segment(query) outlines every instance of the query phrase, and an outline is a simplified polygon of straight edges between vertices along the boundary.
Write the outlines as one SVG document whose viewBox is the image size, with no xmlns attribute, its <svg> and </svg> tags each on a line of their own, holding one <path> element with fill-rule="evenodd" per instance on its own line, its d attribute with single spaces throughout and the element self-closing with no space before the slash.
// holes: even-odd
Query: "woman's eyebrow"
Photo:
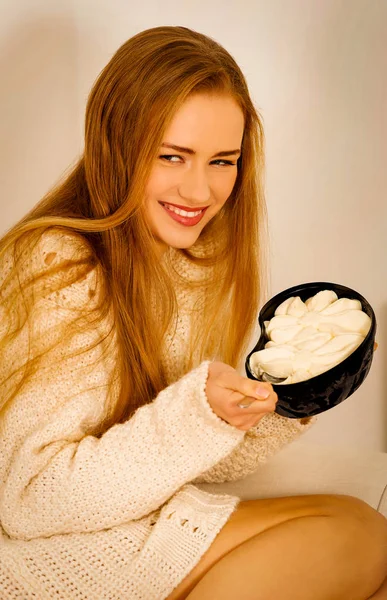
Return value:
<svg viewBox="0 0 387 600">
<path fill-rule="evenodd" d="M 174 144 L 164 143 L 160 146 L 173 149 L 177 151 L 193 155 L 197 154 L 196 153 L 193 149 L 188 148 L 179 146 Z M 213 158 L 219 156 L 228 156 L 233 155 L 240 154 L 241 150 L 240 149 L 236 149 L 234 150 L 221 151 L 212 156 L 211 158 Z"/>
</svg>

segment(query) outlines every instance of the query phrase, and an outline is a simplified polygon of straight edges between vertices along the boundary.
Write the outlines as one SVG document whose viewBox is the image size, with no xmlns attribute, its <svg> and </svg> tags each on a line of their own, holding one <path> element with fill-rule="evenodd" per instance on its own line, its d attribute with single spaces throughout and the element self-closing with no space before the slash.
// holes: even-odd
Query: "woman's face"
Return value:
<svg viewBox="0 0 387 600">
<path fill-rule="evenodd" d="M 145 215 L 162 254 L 170 246 L 177 248 L 188 248 L 193 245 L 208 222 L 215 216 L 225 203 L 232 192 L 237 176 L 237 160 L 240 155 L 244 126 L 244 118 L 242 110 L 231 96 L 211 96 L 202 94 L 190 97 L 177 112 L 165 136 L 154 163 L 146 188 Z M 163 206 L 163 204 L 181 207 L 192 214 L 205 209 L 198 217 L 190 216 L 183 221 L 174 220 L 181 218 Z M 179 146 L 180 150 L 166 147 L 166 144 Z"/>
</svg>

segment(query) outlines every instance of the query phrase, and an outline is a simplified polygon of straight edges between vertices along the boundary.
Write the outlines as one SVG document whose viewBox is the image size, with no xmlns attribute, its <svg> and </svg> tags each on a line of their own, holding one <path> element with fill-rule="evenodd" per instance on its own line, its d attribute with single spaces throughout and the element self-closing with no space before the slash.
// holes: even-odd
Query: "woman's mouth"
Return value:
<svg viewBox="0 0 387 600">
<path fill-rule="evenodd" d="M 159 202 L 159 203 L 172 219 L 177 222 L 185 226 L 193 226 L 199 223 L 201 220 L 208 207 L 194 212 L 190 211 L 190 212 L 179 209 L 171 205 L 164 203 Z"/>
</svg>

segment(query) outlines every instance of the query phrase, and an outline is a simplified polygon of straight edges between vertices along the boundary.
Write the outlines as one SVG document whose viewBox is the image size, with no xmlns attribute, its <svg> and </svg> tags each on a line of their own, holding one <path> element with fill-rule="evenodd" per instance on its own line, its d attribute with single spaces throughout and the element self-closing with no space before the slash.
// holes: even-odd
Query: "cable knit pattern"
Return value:
<svg viewBox="0 0 387 600">
<path fill-rule="evenodd" d="M 195 566 L 238 505 L 238 496 L 210 493 L 195 487 L 194 482 L 217 482 L 240 478 L 249 473 L 282 445 L 289 442 L 310 426 L 275 415 L 266 416 L 256 428 L 243 432 L 223 421 L 213 412 L 205 393 L 210 361 L 205 360 L 187 374 L 184 368 L 185 346 L 189 324 L 182 295 L 178 293 L 179 317 L 177 330 L 167 339 L 169 352 L 164 358 L 171 382 L 151 403 L 138 409 L 129 421 L 113 426 L 99 439 L 89 433 L 102 414 L 107 391 L 107 381 L 115 366 L 116 350 L 114 332 L 111 346 L 104 338 L 113 325 L 111 314 L 100 327 L 91 326 L 86 332 L 78 332 L 66 343 L 63 333 L 76 316 L 92 306 L 98 290 L 99 272 L 97 266 L 82 280 L 36 303 L 32 317 L 33 336 L 42 336 L 48 348 L 55 341 L 61 342 L 44 358 L 38 371 L 7 408 L 0 424 L 0 599 L 71 600 L 163 600 Z M 82 251 L 81 244 L 68 234 L 54 230 L 46 233 L 29 258 L 29 270 L 39 272 Z M 0 381 L 6 386 L 5 378 L 26 359 L 28 339 L 23 330 L 10 344 L 0 362 Z M 11 268 L 9 255 L 0 267 L 1 278 Z M 95 342 L 95 346 L 76 358 L 71 353 Z"/>
</svg>

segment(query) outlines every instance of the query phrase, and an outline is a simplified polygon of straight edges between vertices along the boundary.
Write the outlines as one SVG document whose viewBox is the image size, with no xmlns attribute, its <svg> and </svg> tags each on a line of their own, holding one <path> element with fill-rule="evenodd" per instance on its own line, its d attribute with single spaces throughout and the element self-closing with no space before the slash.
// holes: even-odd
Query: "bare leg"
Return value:
<svg viewBox="0 0 387 600">
<path fill-rule="evenodd" d="M 381 587 L 381 588 L 378 589 L 376 593 L 369 598 L 369 600 L 387 600 L 387 577 L 384 582 Z"/>
<path fill-rule="evenodd" d="M 339 600 L 347 599 L 356 600 L 366 600 L 379 588 L 386 574 L 383 553 L 376 553 L 372 538 L 380 533 L 367 526 L 362 528 L 351 515 L 347 518 L 336 519 L 330 516 L 315 516 L 293 519 L 271 528 L 253 537 L 230 552 L 212 567 L 204 576 L 188 596 L 186 600 L 234 600 L 239 597 L 248 600 L 270 600 L 277 597 L 283 600 Z"/>
<path fill-rule="evenodd" d="M 350 496 L 338 495 L 305 495 L 276 498 L 242 501 L 199 562 L 172 592 L 167 600 L 197 600 L 192 595 L 207 573 L 219 563 L 221 570 L 227 555 L 235 557 L 234 574 L 231 578 L 228 597 L 240 597 L 241 574 L 246 567 L 238 564 L 237 559 L 244 563 L 234 551 L 243 544 L 248 563 L 255 565 L 251 581 L 255 583 L 254 600 L 261 598 L 257 594 L 260 573 L 268 570 L 274 582 L 282 579 L 278 577 L 287 567 L 294 582 L 293 590 L 304 586 L 308 573 L 313 572 L 314 577 L 324 566 L 340 579 L 341 572 L 356 571 L 357 578 L 365 571 L 365 580 L 357 591 L 371 578 L 373 583 L 364 593 L 360 600 L 368 600 L 382 584 L 387 575 L 387 520 L 363 501 Z M 205 581 L 208 588 L 206 597 L 218 600 L 217 577 Z M 269 545 L 268 550 L 263 545 L 267 538 L 266 534 L 271 534 L 277 535 L 274 549 Z M 288 583 L 280 600 L 291 600 Z M 254 543 L 254 551 L 245 544 L 256 537 L 263 541 Z M 282 526 L 288 522 L 292 530 L 291 535 Z M 349 595 L 346 599 L 356 600 L 356 596 Z M 374 600 L 384 600 L 381 595 Z M 249 600 L 249 596 L 245 595 L 244 600 Z M 247 573 L 242 584 L 246 583 Z M 329 600 L 335 598 L 330 594 Z"/>
</svg>

